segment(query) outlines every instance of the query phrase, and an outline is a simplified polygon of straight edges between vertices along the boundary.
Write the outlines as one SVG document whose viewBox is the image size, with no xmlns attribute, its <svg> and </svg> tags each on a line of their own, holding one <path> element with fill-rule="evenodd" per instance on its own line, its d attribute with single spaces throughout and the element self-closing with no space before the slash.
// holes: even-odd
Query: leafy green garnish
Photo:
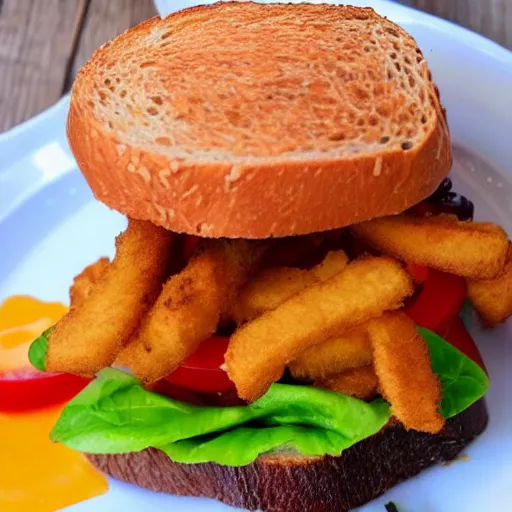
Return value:
<svg viewBox="0 0 512 512">
<path fill-rule="evenodd" d="M 465 410 L 484 395 L 489 385 L 489 379 L 484 370 L 476 363 L 438 335 L 424 328 L 419 328 L 419 331 L 425 340 L 429 348 L 431 359 L 432 369 L 440 378 L 443 391 L 443 398 L 441 406 L 441 414 L 446 418 L 450 418 Z"/>
<path fill-rule="evenodd" d="M 399 512 L 397 507 L 394 502 L 387 502 L 389 503 L 385 504 L 385 508 L 387 512 Z"/>
<path fill-rule="evenodd" d="M 28 355 L 30 363 L 37 369 L 40 371 L 46 371 L 45 360 L 48 349 L 48 335 L 53 330 L 53 326 L 42 333 L 37 339 L 33 341 L 29 349 Z"/>
<path fill-rule="evenodd" d="M 260 454 L 272 451 L 291 451 L 306 455 L 337 455 L 354 444 L 377 433 L 390 419 L 390 406 L 382 399 L 367 403 L 347 396 L 308 386 L 274 384 L 263 398 L 247 406 L 229 407 L 202 407 L 179 402 L 144 389 L 136 379 L 120 371 L 108 368 L 101 371 L 96 379 L 67 405 L 51 434 L 51 438 L 77 450 L 92 453 L 122 453 L 154 447 L 164 451 L 175 461 L 189 463 L 213 462 L 233 466 L 249 464 Z M 420 333 L 428 343 L 434 372 L 439 375 L 443 389 L 442 415 L 446 418 L 455 416 L 483 396 L 489 384 L 487 376 L 479 366 L 449 343 L 430 331 L 419 328 Z M 47 344 L 35 340 L 42 348 L 35 359 L 44 361 L 44 350 Z"/>
<path fill-rule="evenodd" d="M 142 450 L 148 447 L 156 447 L 167 453 L 175 460 L 185 462 L 205 462 L 210 461 L 233 466 L 245 465 L 251 462 L 261 453 L 276 449 L 296 451 L 304 455 L 338 455 L 345 449 L 379 431 L 390 419 L 390 407 L 383 399 L 368 403 L 346 396 L 308 386 L 274 384 L 264 397 L 247 406 L 229 407 L 203 407 L 186 404 L 145 390 L 135 378 L 115 369 L 103 369 L 93 382 L 67 405 L 51 434 L 52 440 L 61 442 L 74 449 L 91 453 L 119 453 Z"/>
</svg>

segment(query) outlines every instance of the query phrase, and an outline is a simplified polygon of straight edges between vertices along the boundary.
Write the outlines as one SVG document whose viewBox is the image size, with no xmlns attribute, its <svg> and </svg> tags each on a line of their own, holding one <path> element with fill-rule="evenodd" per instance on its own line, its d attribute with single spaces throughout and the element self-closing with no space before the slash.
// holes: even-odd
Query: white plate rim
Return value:
<svg viewBox="0 0 512 512">
<path fill-rule="evenodd" d="M 384 14 L 394 12 L 399 14 L 387 14 L 399 22 L 402 18 L 397 15 L 405 16 L 404 10 L 413 12 L 416 23 L 420 22 L 428 25 L 433 24 L 437 30 L 441 28 L 449 33 L 452 38 L 456 38 L 476 51 L 496 61 L 497 64 L 512 64 L 512 53 L 498 45 L 470 31 L 434 17 L 413 10 L 400 5 L 392 4 L 376 0 L 371 5 Z M 59 136 L 64 137 L 65 118 L 67 113 L 69 98 L 67 95 L 57 103 L 34 118 L 5 133 L 0 135 L 0 154 L 8 156 L 2 157 L 1 168 L 15 159 L 8 151 L 8 145 L 16 143 L 32 143 L 36 140 L 45 140 L 52 135 L 45 128 L 50 124 L 58 130 Z M 94 510 L 95 505 L 93 500 L 91 503 L 83 502 L 83 510 Z M 371 0 L 358 3 L 367 5 Z M 406 16 L 413 16 L 410 12 Z M 129 496 L 126 496 L 127 505 Z M 0 181 L 0 187 L 4 186 Z"/>
</svg>

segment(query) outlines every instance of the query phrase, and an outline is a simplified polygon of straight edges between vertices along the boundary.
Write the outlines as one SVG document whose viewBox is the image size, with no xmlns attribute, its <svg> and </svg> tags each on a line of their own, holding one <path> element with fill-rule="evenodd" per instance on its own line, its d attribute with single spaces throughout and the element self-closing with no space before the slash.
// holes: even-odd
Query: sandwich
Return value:
<svg viewBox="0 0 512 512">
<path fill-rule="evenodd" d="M 433 464 L 452 460 L 485 429 L 488 420 L 484 397 L 489 381 L 484 363 L 461 318 L 477 314 L 484 326 L 493 328 L 512 315 L 512 254 L 507 234 L 496 224 L 474 221 L 472 201 L 456 193 L 448 176 L 453 155 L 445 110 L 423 54 L 410 34 L 368 8 L 309 4 L 293 5 L 226 2 L 187 9 L 162 19 L 157 17 L 130 29 L 100 48 L 79 72 L 72 89 L 67 132 L 73 154 L 96 199 L 127 216 L 127 228 L 116 239 L 116 256 L 95 261 L 72 281 L 68 314 L 32 343 L 29 356 L 34 367 L 49 372 L 64 372 L 92 379 L 89 385 L 67 404 L 50 437 L 85 454 L 95 466 L 114 477 L 162 493 L 215 498 L 233 506 L 262 511 L 346 511 L 362 505 Z"/>
</svg>

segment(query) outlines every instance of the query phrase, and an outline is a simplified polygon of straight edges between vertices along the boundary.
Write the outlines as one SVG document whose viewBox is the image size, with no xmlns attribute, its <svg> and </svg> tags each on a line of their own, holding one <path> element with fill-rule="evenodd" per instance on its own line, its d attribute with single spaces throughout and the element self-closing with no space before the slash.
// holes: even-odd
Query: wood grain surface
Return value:
<svg viewBox="0 0 512 512">
<path fill-rule="evenodd" d="M 51 105 L 67 92 L 78 69 L 91 55 L 97 47 L 126 29 L 157 13 L 151 0 L 0 0 L 0 132 L 5 130 L 33 116 Z M 408 4 L 470 28 L 512 49 L 512 0 L 403 0 Z"/>
<path fill-rule="evenodd" d="M 469 28 L 474 31 L 478 32 L 512 50 L 512 0 L 410 0 L 408 3 L 416 8 L 433 14 Z"/>
<path fill-rule="evenodd" d="M 128 28 L 156 14 L 152 0 L 0 0 L 0 132 L 13 126 L 49 107 L 68 91 L 77 70 L 92 54 L 97 47 Z"/>
</svg>

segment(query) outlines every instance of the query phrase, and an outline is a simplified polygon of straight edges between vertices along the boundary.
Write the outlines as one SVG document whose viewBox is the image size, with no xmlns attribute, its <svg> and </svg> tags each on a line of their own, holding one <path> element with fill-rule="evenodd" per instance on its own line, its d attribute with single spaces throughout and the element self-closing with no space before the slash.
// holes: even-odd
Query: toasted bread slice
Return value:
<svg viewBox="0 0 512 512">
<path fill-rule="evenodd" d="M 117 455 L 87 455 L 96 467 L 116 478 L 152 490 L 176 495 L 214 498 L 236 507 L 267 512 L 346 512 L 379 496 L 392 487 L 436 463 L 453 460 L 478 435 L 485 429 L 488 419 L 485 403 L 482 399 L 457 416 L 447 421 L 444 429 L 436 435 L 404 430 L 401 426 L 394 425 L 344 451 L 340 457 L 305 457 L 289 455 L 263 456 L 249 466 L 237 467 L 221 466 L 213 463 L 199 464 L 181 464 L 173 462 L 161 451 L 149 449 L 142 452 Z"/>
<path fill-rule="evenodd" d="M 289 5 L 228 2 L 188 9 L 162 19 L 155 17 L 127 31 L 99 49 L 79 73 L 73 86 L 68 123 L 68 138 L 74 154 L 97 199 L 134 218 L 149 220 L 170 230 L 210 237 L 262 238 L 329 230 L 380 216 L 401 212 L 429 195 L 449 172 L 452 159 L 447 121 L 426 61 L 413 38 L 398 26 L 367 8 L 313 4 Z"/>
</svg>

